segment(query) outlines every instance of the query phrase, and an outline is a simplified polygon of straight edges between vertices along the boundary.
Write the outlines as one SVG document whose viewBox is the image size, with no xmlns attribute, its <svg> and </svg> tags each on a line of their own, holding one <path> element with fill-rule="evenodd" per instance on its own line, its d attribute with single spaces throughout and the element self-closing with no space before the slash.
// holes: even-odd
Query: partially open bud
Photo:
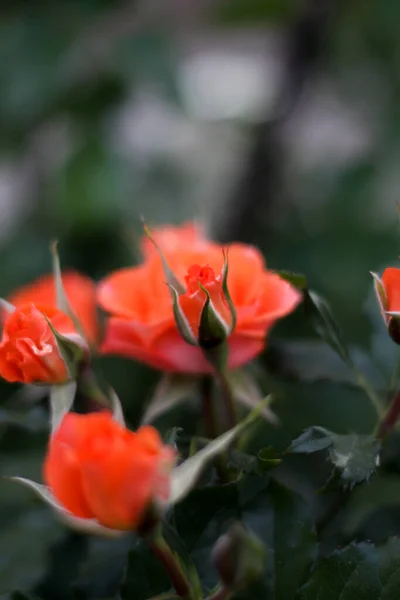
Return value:
<svg viewBox="0 0 400 600">
<path fill-rule="evenodd" d="M 161 507 L 169 499 L 171 471 L 176 459 L 175 451 L 172 447 L 164 445 L 157 431 L 149 426 L 144 426 L 136 432 L 132 432 L 116 422 L 110 412 L 80 415 L 69 412 L 51 439 L 44 467 L 45 479 L 52 493 L 60 504 L 74 516 L 84 519 L 94 519 L 104 527 L 116 530 L 125 530 L 134 529 L 142 524 L 143 518 L 149 519 L 147 511 L 153 503 Z M 153 521 L 155 516 L 153 509 Z"/>
<path fill-rule="evenodd" d="M 374 287 L 381 311 L 382 317 L 387 327 L 389 335 L 396 344 L 400 344 L 400 269 L 392 268 L 386 268 L 382 276 L 382 280 L 376 273 L 371 273 L 374 279 Z"/>
<path fill-rule="evenodd" d="M 223 585 L 228 588 L 236 588 L 246 586 L 261 575 L 265 566 L 265 554 L 263 546 L 259 539 L 253 534 L 247 531 L 241 523 L 237 522 L 232 525 L 228 532 L 219 538 L 212 551 L 212 560 L 215 567 L 218 571 L 220 579 Z"/>
<path fill-rule="evenodd" d="M 6 315 L 3 304 L 3 332 L 0 344 L 0 376 L 11 382 L 18 382 L 26 384 L 61 384 L 75 378 L 77 369 L 81 361 L 88 350 L 85 342 L 77 332 L 71 319 L 61 311 L 53 307 L 36 305 L 31 303 L 15 308 L 10 306 Z"/>
<path fill-rule="evenodd" d="M 202 266 L 197 264 L 190 266 L 185 277 L 186 289 L 180 293 L 172 285 L 175 321 L 183 338 L 190 344 L 201 347 L 210 362 L 218 368 L 223 368 L 227 353 L 226 340 L 233 331 L 235 326 L 236 318 L 235 308 L 230 298 L 227 283 L 228 267 L 227 256 L 224 254 L 224 264 L 221 272 L 216 274 L 212 267 L 207 264 Z"/>
</svg>

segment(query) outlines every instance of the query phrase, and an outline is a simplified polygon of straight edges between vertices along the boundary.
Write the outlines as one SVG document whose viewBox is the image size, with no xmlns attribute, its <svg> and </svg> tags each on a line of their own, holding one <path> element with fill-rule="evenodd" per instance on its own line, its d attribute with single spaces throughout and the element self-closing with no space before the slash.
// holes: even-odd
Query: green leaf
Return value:
<svg viewBox="0 0 400 600">
<path fill-rule="evenodd" d="M 109 388 L 109 398 L 114 419 L 121 425 L 125 427 L 125 421 L 124 417 L 123 410 L 120 400 L 113 388 Z"/>
<path fill-rule="evenodd" d="M 98 535 L 113 538 L 121 536 L 123 532 L 106 528 L 99 524 L 96 520 L 80 518 L 67 511 L 55 498 L 48 487 L 25 478 L 19 477 L 11 477 L 8 479 L 19 483 L 33 490 L 56 514 L 60 521 L 79 532 L 91 535 Z"/>
<path fill-rule="evenodd" d="M 289 453 L 303 453 L 307 454 L 320 451 L 324 449 L 329 449 L 329 459 L 340 474 L 342 484 L 351 487 L 369 479 L 376 470 L 380 463 L 380 454 L 381 446 L 380 442 L 370 435 L 361 435 L 355 434 L 339 435 L 321 427 L 312 427 L 303 433 L 300 437 L 293 441 L 288 450 Z"/>
<path fill-rule="evenodd" d="M 325 600 L 398 600 L 400 592 L 400 541 L 397 537 L 380 547 L 367 543 L 352 544 L 344 549 L 337 550 L 328 557 L 322 559 L 306 584 L 302 587 L 298 596 L 298 600 L 314 600 L 318 598 Z"/>
<path fill-rule="evenodd" d="M 17 589 L 19 593 L 32 589 L 45 574 L 45 561 L 48 546 L 58 540 L 63 532 L 57 523 L 52 518 L 49 512 L 41 506 L 33 507 L 26 504 L 20 515 L 13 516 L 9 523 L 3 523 L 0 533 L 1 558 L 0 563 L 0 597 L 3 598 L 2 594 L 7 594 L 6 598 L 9 600 L 12 596 L 11 592 Z"/>
<path fill-rule="evenodd" d="M 308 429 L 292 442 L 287 451 L 289 453 L 308 454 L 320 451 L 330 447 L 333 442 L 329 431 L 322 427 L 315 426 Z"/>
<path fill-rule="evenodd" d="M 52 386 L 50 393 L 51 423 L 51 430 L 53 434 L 61 423 L 64 417 L 70 410 L 74 402 L 77 385 L 76 381 L 70 381 L 65 384 L 61 385 Z"/>
<path fill-rule="evenodd" d="M 269 345 L 267 359 L 273 373 L 285 379 L 296 381 L 309 382 L 330 381 L 353 387 L 359 387 L 359 383 L 355 376 L 354 371 L 348 363 L 343 362 L 342 358 L 327 344 L 318 340 L 301 340 L 291 339 L 286 341 L 280 340 Z M 351 347 L 349 350 L 352 361 L 361 373 L 368 373 L 369 380 L 378 388 L 384 388 L 385 381 L 380 371 L 367 354 L 358 348 Z"/>
<path fill-rule="evenodd" d="M 135 540 L 133 549 L 129 553 L 125 573 L 120 592 L 122 600 L 131 600 L 133 597 L 136 600 L 147 600 L 152 596 L 158 595 L 168 591 L 171 587 L 170 582 L 160 562 L 154 556 L 143 540 Z"/>
<path fill-rule="evenodd" d="M 170 502 L 173 504 L 182 500 L 194 486 L 198 478 L 206 465 L 219 454 L 227 449 L 237 436 L 241 433 L 252 423 L 257 419 L 263 408 L 269 401 L 268 396 L 249 416 L 235 427 L 217 438 L 211 442 L 204 448 L 175 468 L 172 475 Z"/>
<path fill-rule="evenodd" d="M 243 521 L 264 541 L 270 551 L 269 567 L 264 577 L 264 592 L 263 597 L 272 597 L 276 600 L 295 600 L 297 590 L 309 577 L 313 563 L 317 555 L 317 542 L 313 524 L 312 506 L 300 496 L 270 478 L 253 498 L 247 497 L 247 489 L 252 479 L 244 482 L 246 498 L 242 506 Z M 258 481 L 256 477 L 254 484 Z"/>
<path fill-rule="evenodd" d="M 333 317 L 329 307 L 325 300 L 316 293 L 312 291 L 308 290 L 305 299 L 305 309 L 311 319 L 315 330 L 321 338 L 331 346 L 346 363 L 353 364 L 345 341 L 340 330 Z"/>
<path fill-rule="evenodd" d="M 190 397 L 196 390 L 198 383 L 198 377 L 176 374 L 165 374 L 158 384 L 153 396 L 150 401 L 141 420 L 141 423 L 151 423 L 166 412 L 182 403 Z"/>
<path fill-rule="evenodd" d="M 227 378 L 235 400 L 247 408 L 252 409 L 256 408 L 262 400 L 264 396 L 255 379 L 249 372 L 243 368 L 227 372 Z M 267 421 L 275 425 L 279 423 L 277 416 L 272 411 L 268 405 L 265 405 L 260 413 L 265 419 Z"/>
<path fill-rule="evenodd" d="M 280 277 L 288 282 L 295 287 L 301 290 L 307 290 L 307 281 L 306 277 L 302 274 L 281 270 L 276 272 Z"/>
</svg>

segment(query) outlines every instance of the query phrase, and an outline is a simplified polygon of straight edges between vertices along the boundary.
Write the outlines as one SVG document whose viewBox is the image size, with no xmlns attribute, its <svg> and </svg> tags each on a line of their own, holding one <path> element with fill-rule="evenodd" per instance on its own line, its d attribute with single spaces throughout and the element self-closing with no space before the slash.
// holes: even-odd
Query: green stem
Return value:
<svg viewBox="0 0 400 600">
<path fill-rule="evenodd" d="M 211 440 L 215 439 L 221 433 L 216 416 L 215 408 L 212 394 L 213 380 L 211 376 L 206 376 L 200 381 L 201 391 L 201 399 L 203 415 L 207 437 Z M 218 456 L 215 464 L 218 477 L 221 483 L 226 483 L 230 481 L 230 479 L 226 463 L 226 453 Z"/>
<path fill-rule="evenodd" d="M 366 393 L 370 400 L 379 418 L 380 418 L 384 415 L 385 409 L 382 401 L 363 374 L 354 367 L 353 370 L 356 380 L 360 388 Z"/>
<path fill-rule="evenodd" d="M 226 426 L 226 431 L 236 426 L 237 422 L 234 400 L 233 394 L 228 380 L 224 371 L 216 371 L 215 377 L 220 389 L 224 407 Z"/>
<path fill-rule="evenodd" d="M 160 532 L 161 531 L 157 531 L 147 538 L 147 542 L 155 555 L 163 566 L 169 577 L 171 582 L 175 589 L 178 596 L 182 598 L 191 598 L 191 590 L 189 582 L 181 567 L 178 560 Z"/>
<path fill-rule="evenodd" d="M 211 376 L 204 376 L 200 383 L 201 393 L 201 402 L 204 421 L 206 432 L 206 436 L 211 440 L 215 438 L 219 435 L 218 426 L 216 420 L 215 413 L 215 409 L 213 405 L 212 388 L 213 381 Z"/>
<path fill-rule="evenodd" d="M 233 592 L 229 589 L 225 587 L 220 586 L 213 594 L 209 596 L 206 600 L 228 600 L 231 596 Z"/>
<path fill-rule="evenodd" d="M 110 407 L 109 401 L 99 386 L 95 375 L 93 371 L 89 365 L 83 370 L 78 379 L 79 391 L 89 400 L 102 407 Z"/>
<path fill-rule="evenodd" d="M 394 365 L 390 382 L 389 393 L 390 398 L 394 393 L 395 393 L 400 374 L 400 349 L 398 349 L 396 360 Z"/>
<path fill-rule="evenodd" d="M 385 438 L 395 427 L 400 415 L 400 391 L 394 397 L 387 410 L 378 424 L 375 433 L 375 437 L 379 439 Z"/>
</svg>

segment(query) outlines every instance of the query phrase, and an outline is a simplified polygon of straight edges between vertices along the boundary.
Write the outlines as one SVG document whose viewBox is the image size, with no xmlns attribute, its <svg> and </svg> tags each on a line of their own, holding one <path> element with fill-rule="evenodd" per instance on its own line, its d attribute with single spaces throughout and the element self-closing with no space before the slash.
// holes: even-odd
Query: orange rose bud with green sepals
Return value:
<svg viewBox="0 0 400 600">
<path fill-rule="evenodd" d="M 132 432 L 115 421 L 110 412 L 80 415 L 69 412 L 51 438 L 44 466 L 44 479 L 57 501 L 68 511 L 77 517 L 97 520 L 99 524 L 114 530 L 131 530 L 138 527 L 148 508 L 153 504 L 162 505 L 168 502 L 170 490 L 170 477 L 176 458 L 175 450 L 170 446 L 164 445 L 157 431 L 152 426 L 143 426 L 136 432 Z"/>
<path fill-rule="evenodd" d="M 96 308 L 96 287 L 94 282 L 88 277 L 72 270 L 67 270 L 62 272 L 62 280 L 65 292 L 71 307 L 78 319 L 82 327 L 84 334 L 90 345 L 96 345 L 98 339 L 99 325 L 98 327 Z M 53 274 L 48 274 L 41 277 L 33 282 L 23 286 L 18 289 L 8 298 L 8 302 L 17 307 L 31 302 L 53 307 L 57 307 L 57 299 L 55 278 Z"/>
<path fill-rule="evenodd" d="M 8 314 L 3 313 L 3 331 L 0 346 L 0 376 L 10 382 L 18 382 L 26 384 L 38 383 L 51 385 L 64 383 L 72 377 L 62 349 L 62 339 L 79 353 L 84 354 L 87 349 L 86 344 L 77 332 L 71 319 L 57 308 L 30 303 L 20 306 Z M 55 336 L 59 334 L 60 340 Z"/>
</svg>

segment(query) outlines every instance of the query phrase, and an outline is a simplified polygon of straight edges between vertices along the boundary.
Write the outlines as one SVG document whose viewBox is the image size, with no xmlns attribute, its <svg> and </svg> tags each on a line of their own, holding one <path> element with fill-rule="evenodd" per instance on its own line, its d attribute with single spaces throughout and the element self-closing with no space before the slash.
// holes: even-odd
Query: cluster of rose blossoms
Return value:
<svg viewBox="0 0 400 600">
<path fill-rule="evenodd" d="M 3 302 L 3 331 L 0 346 L 0 376 L 10 382 L 62 386 L 79 376 L 79 360 L 75 366 L 67 358 L 66 350 L 87 364 L 91 353 L 119 355 L 143 362 L 162 371 L 199 376 L 212 374 L 219 369 L 233 370 L 248 363 L 263 351 L 267 334 L 276 321 L 292 312 L 302 299 L 301 293 L 278 274 L 266 269 L 262 254 L 252 246 L 234 243 L 227 248 L 207 239 L 197 224 L 185 224 L 179 227 L 164 227 L 144 236 L 141 245 L 143 260 L 139 265 L 118 270 L 96 285 L 87 277 L 72 271 L 62 272 L 62 284 L 71 312 L 61 310 L 54 277 L 49 275 L 19 290 Z M 170 495 L 170 476 L 177 458 L 175 449 L 163 443 L 159 433 L 147 424 L 134 433 L 116 420 L 109 409 L 86 414 L 66 413 L 51 434 L 43 472 L 45 482 L 57 502 L 70 514 L 80 519 L 94 519 L 102 526 L 115 530 L 136 529 L 151 502 L 167 503 Z M 97 313 L 98 306 L 106 314 L 105 326 L 100 328 Z"/>
</svg>

